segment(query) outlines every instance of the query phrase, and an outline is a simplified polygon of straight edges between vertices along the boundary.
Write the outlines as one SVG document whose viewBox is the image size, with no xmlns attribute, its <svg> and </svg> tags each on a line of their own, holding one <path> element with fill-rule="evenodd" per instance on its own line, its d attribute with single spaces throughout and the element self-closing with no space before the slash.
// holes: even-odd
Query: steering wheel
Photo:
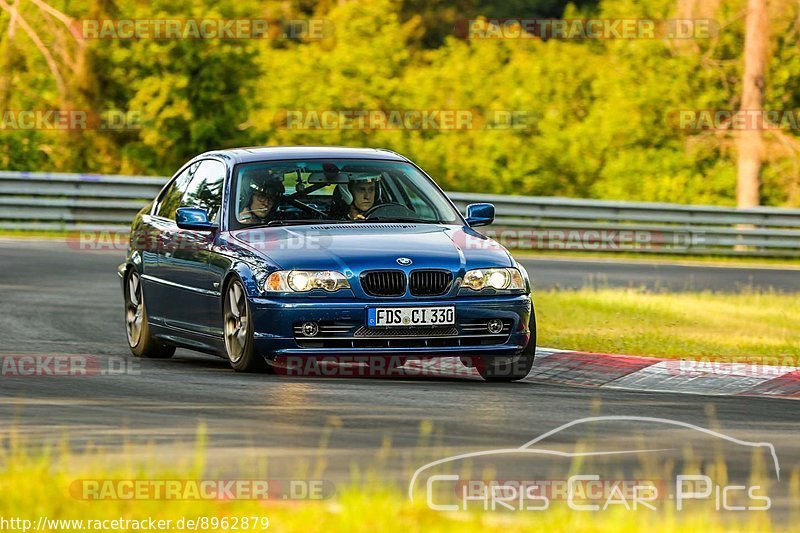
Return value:
<svg viewBox="0 0 800 533">
<path fill-rule="evenodd" d="M 413 215 L 415 213 L 403 205 L 396 202 L 387 202 L 381 204 L 375 205 L 363 213 L 363 218 L 368 219 L 376 213 L 382 210 L 387 210 L 387 213 L 380 215 L 391 217 L 393 216 L 406 217 Z"/>
</svg>

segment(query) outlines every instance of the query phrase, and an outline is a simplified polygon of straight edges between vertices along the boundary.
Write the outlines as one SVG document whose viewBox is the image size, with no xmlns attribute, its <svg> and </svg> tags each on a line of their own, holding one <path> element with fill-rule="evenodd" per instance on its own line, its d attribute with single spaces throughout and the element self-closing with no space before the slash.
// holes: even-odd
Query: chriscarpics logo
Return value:
<svg viewBox="0 0 800 533">
<path fill-rule="evenodd" d="M 633 512 L 684 511 L 690 509 L 720 512 L 756 512 L 769 510 L 773 504 L 770 492 L 780 489 L 780 468 L 775 448 L 771 443 L 742 440 L 714 430 L 675 420 L 634 416 L 600 416 L 576 420 L 562 425 L 519 446 L 461 453 L 429 462 L 416 470 L 409 481 L 408 496 L 413 501 L 423 500 L 430 509 L 443 512 L 455 512 L 475 510 L 501 512 L 534 512 L 563 506 L 574 512 L 602 512 L 622 509 Z"/>
</svg>

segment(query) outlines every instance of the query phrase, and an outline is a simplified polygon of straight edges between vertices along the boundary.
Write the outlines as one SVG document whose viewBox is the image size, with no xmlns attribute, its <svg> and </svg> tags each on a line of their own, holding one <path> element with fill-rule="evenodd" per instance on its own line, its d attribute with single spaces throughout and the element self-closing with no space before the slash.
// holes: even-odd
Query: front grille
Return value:
<svg viewBox="0 0 800 533">
<path fill-rule="evenodd" d="M 415 296 L 436 296 L 444 294 L 449 290 L 453 277 L 451 272 L 442 270 L 416 270 L 411 273 L 409 282 L 411 294 Z"/>
<path fill-rule="evenodd" d="M 362 327 L 357 330 L 354 335 L 356 337 L 367 337 L 371 338 L 380 337 L 416 337 L 427 336 L 431 337 L 450 336 L 458 335 L 458 330 L 453 326 L 419 326 L 417 327 L 398 327 L 374 328 Z"/>
<path fill-rule="evenodd" d="M 377 270 L 363 273 L 360 278 L 362 287 L 366 293 L 373 296 L 386 297 L 395 297 L 404 295 L 406 290 L 406 277 L 404 272 L 399 270 Z"/>
<path fill-rule="evenodd" d="M 487 330 L 488 319 L 461 320 L 456 326 L 427 326 L 367 328 L 362 323 L 341 321 L 319 323 L 319 333 L 313 337 L 303 337 L 302 332 L 302 323 L 294 324 L 293 331 L 296 342 L 300 348 L 410 348 L 463 347 L 505 344 L 512 330 L 513 323 L 512 319 L 503 319 L 503 328 L 499 334 L 490 334 Z"/>
</svg>

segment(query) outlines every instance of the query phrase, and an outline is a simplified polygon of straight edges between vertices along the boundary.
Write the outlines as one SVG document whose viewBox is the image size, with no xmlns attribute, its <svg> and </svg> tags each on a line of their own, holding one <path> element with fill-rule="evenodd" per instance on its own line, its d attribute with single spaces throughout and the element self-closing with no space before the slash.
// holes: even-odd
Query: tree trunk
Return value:
<svg viewBox="0 0 800 533">
<path fill-rule="evenodd" d="M 767 55 L 767 19 L 766 0 L 748 0 L 744 54 L 743 92 L 740 110 L 749 116 L 750 120 L 742 121 L 747 125 L 739 132 L 738 153 L 737 205 L 741 208 L 753 207 L 760 205 L 760 176 L 764 152 L 761 123 L 763 105 L 764 77 Z"/>
</svg>

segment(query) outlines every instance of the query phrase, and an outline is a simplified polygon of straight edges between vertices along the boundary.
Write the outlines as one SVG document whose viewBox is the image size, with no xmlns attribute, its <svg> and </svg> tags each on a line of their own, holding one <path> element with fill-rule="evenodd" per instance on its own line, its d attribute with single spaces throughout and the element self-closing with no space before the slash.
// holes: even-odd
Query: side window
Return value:
<svg viewBox="0 0 800 533">
<path fill-rule="evenodd" d="M 184 170 L 171 184 L 163 193 L 158 203 L 155 214 L 158 216 L 174 220 L 177 208 L 180 206 L 181 199 L 188 184 L 200 163 L 195 163 Z"/>
<path fill-rule="evenodd" d="M 222 198 L 222 191 L 225 175 L 225 165 L 219 161 L 211 160 L 203 160 L 194 173 L 188 184 L 180 202 L 180 207 L 201 208 L 207 210 L 209 221 L 218 221 Z"/>
</svg>

